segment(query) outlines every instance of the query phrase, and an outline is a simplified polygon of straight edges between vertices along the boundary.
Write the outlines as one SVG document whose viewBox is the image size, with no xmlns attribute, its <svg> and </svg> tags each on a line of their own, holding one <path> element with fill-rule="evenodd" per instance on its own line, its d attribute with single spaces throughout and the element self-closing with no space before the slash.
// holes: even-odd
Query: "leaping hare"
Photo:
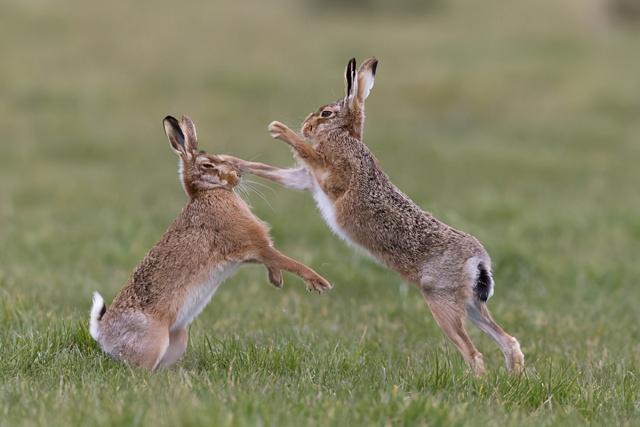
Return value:
<svg viewBox="0 0 640 427">
<path fill-rule="evenodd" d="M 465 329 L 464 322 L 467 315 L 483 331 L 496 341 L 503 352 L 509 372 L 520 373 L 524 367 L 524 358 L 517 339 L 507 334 L 492 318 L 485 304 L 494 291 L 490 257 L 478 240 L 441 222 L 419 207 L 394 185 L 380 167 L 378 161 L 362 141 L 365 101 L 373 85 L 378 61 L 373 57 L 363 63 L 357 71 L 355 59 L 349 61 L 345 73 L 346 90 L 345 97 L 334 103 L 323 106 L 306 118 L 302 125 L 302 134 L 312 143 L 309 144 L 281 122 L 273 122 L 268 126 L 272 136 L 290 145 L 300 167 L 289 169 L 280 169 L 268 165 L 226 157 L 241 170 L 275 181 L 286 187 L 311 192 L 323 217 L 333 232 L 349 243 L 362 248 L 380 262 L 399 273 L 404 279 L 418 286 L 438 324 L 458 349 L 476 376 L 484 373 L 483 357 L 473 344 Z"/>
<path fill-rule="evenodd" d="M 209 302 L 219 285 L 236 271 L 237 267 L 246 262 L 259 262 L 266 266 L 270 282 L 280 288 L 283 282 L 281 270 L 289 271 L 303 278 L 310 288 L 320 292 L 331 287 L 330 283 L 306 266 L 282 254 L 274 248 L 266 225 L 253 215 L 248 205 L 232 191 L 240 179 L 240 173 L 233 165 L 216 156 L 198 150 L 195 125 L 184 115 L 180 122 L 169 116 L 164 119 L 164 127 L 172 148 L 179 156 L 180 179 L 189 200 L 157 244 L 147 254 L 107 309 L 100 294 L 95 292 L 90 317 L 90 333 L 107 354 L 136 366 L 153 369 L 170 365 L 181 357 L 187 346 L 187 327 Z"/>
</svg>

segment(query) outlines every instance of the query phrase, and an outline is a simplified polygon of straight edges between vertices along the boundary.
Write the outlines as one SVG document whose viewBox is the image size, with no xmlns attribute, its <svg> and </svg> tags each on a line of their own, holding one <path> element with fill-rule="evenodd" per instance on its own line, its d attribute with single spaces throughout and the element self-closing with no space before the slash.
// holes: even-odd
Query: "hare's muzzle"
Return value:
<svg viewBox="0 0 640 427">
<path fill-rule="evenodd" d="M 232 186 L 236 186 L 239 182 L 241 177 L 240 173 L 234 170 L 232 170 L 227 174 L 226 179 L 228 185 Z"/>
<path fill-rule="evenodd" d="M 304 123 L 302 130 L 303 137 L 304 136 L 308 138 L 311 137 L 313 129 L 313 125 L 310 123 Z"/>
</svg>

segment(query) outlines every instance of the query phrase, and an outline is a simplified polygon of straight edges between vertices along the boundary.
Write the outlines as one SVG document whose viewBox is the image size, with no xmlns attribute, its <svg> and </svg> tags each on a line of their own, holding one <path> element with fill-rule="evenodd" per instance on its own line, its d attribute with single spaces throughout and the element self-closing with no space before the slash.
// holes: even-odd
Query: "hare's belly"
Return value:
<svg viewBox="0 0 640 427">
<path fill-rule="evenodd" d="M 324 193 L 318 184 L 315 184 L 313 192 L 313 196 L 320 211 L 323 218 L 333 232 L 342 239 L 355 246 L 355 244 L 347 235 L 338 224 L 336 219 L 335 208 L 328 196 Z"/>
<path fill-rule="evenodd" d="M 374 260 L 379 261 L 368 249 L 362 246 L 350 238 L 338 223 L 336 219 L 335 207 L 328 196 L 322 190 L 319 185 L 315 183 L 313 192 L 313 196 L 324 220 L 335 234 L 350 245 L 368 256 Z"/>
<path fill-rule="evenodd" d="M 204 282 L 192 285 L 186 295 L 176 317 L 176 320 L 170 329 L 173 331 L 189 325 L 206 306 L 210 301 L 213 295 L 221 283 L 235 272 L 240 264 L 237 263 L 232 263 L 216 268 L 210 272 L 209 277 Z"/>
</svg>

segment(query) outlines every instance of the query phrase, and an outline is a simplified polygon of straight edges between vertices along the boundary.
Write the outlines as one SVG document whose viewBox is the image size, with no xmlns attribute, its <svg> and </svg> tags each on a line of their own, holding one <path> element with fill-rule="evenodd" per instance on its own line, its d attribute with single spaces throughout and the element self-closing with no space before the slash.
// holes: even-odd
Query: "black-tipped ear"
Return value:
<svg viewBox="0 0 640 427">
<path fill-rule="evenodd" d="M 173 149 L 177 154 L 182 155 L 186 155 L 187 151 L 185 144 L 185 138 L 183 133 L 180 127 L 180 124 L 177 119 L 172 116 L 166 116 L 163 120 L 163 124 L 166 134 Z"/>
<path fill-rule="evenodd" d="M 355 85 L 357 84 L 356 77 L 356 62 L 355 58 L 351 58 L 348 63 L 345 72 L 345 101 L 354 95 L 355 89 Z"/>
<path fill-rule="evenodd" d="M 357 79 L 356 100 L 359 105 L 363 106 L 365 101 L 374 85 L 375 76 L 377 68 L 378 62 L 377 58 L 369 58 L 362 63 L 357 73 Z"/>
</svg>

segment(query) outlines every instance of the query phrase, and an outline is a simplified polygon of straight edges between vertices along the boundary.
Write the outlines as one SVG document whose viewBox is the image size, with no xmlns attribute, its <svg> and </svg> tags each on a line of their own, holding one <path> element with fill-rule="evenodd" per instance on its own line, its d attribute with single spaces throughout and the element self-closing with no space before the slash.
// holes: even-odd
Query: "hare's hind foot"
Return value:
<svg viewBox="0 0 640 427">
<path fill-rule="evenodd" d="M 506 366 L 508 371 L 514 374 L 521 374 L 524 369 L 524 356 L 520 348 L 520 344 L 516 338 L 506 333 L 493 319 L 490 314 L 485 302 L 479 300 L 474 298 L 467 306 L 469 317 L 476 326 L 495 341 L 500 348 L 504 356 Z"/>
<path fill-rule="evenodd" d="M 524 361 L 524 355 L 520 349 L 520 345 L 516 338 L 512 337 L 512 351 L 511 362 L 507 364 L 508 370 L 514 374 L 519 375 L 523 373 L 525 364 Z"/>
</svg>

